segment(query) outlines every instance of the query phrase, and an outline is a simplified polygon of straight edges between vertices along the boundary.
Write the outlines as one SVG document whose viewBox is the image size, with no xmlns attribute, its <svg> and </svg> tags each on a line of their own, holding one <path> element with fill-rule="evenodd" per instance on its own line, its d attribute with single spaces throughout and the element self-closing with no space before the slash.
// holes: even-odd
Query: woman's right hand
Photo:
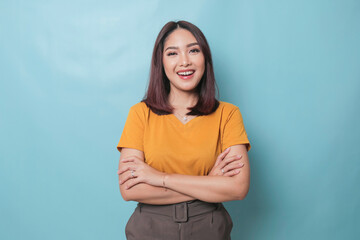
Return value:
<svg viewBox="0 0 360 240">
<path fill-rule="evenodd" d="M 236 155 L 228 157 L 226 157 L 227 155 L 230 151 L 230 147 L 229 147 L 217 157 L 216 161 L 212 169 L 208 175 L 209 176 L 226 176 L 231 177 L 240 173 L 240 168 L 244 167 L 244 163 L 240 161 L 242 157 L 241 155 Z"/>
</svg>

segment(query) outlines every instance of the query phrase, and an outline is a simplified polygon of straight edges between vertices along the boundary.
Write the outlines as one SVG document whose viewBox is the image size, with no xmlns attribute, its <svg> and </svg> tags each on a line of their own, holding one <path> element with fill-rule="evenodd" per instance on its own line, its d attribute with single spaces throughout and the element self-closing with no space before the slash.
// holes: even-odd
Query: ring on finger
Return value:
<svg viewBox="0 0 360 240">
<path fill-rule="evenodd" d="M 136 171 L 132 170 L 131 171 L 131 177 L 134 178 L 135 177 L 134 172 Z"/>
<path fill-rule="evenodd" d="M 221 169 L 221 171 L 224 175 L 225 172 L 224 169 Z"/>
</svg>

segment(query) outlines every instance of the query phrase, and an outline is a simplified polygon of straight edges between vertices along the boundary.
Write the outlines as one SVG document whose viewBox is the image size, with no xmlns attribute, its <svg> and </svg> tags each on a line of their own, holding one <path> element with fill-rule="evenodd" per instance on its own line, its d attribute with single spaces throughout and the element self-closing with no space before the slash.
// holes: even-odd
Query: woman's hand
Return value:
<svg viewBox="0 0 360 240">
<path fill-rule="evenodd" d="M 139 183 L 146 183 L 150 185 L 157 186 L 163 186 L 163 178 L 165 174 L 152 168 L 141 159 L 137 156 L 130 156 L 125 158 L 120 161 L 120 166 L 118 172 L 117 172 L 120 177 L 120 184 L 126 184 L 126 189 L 129 189 L 135 185 Z"/>
<path fill-rule="evenodd" d="M 242 157 L 241 155 L 236 155 L 228 157 L 226 157 L 227 155 L 230 151 L 230 147 L 229 147 L 217 157 L 217 159 L 212 169 L 208 175 L 209 176 L 224 176 L 231 177 L 240 173 L 240 168 L 244 167 L 244 163 L 240 161 Z"/>
</svg>

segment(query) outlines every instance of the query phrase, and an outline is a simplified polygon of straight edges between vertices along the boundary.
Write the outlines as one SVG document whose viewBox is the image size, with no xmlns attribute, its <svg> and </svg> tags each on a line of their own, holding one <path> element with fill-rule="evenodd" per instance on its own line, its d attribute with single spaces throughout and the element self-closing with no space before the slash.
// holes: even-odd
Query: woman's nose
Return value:
<svg viewBox="0 0 360 240">
<path fill-rule="evenodd" d="M 190 65 L 190 60 L 187 54 L 186 53 L 182 53 L 180 59 L 180 65 L 182 66 L 186 66 Z"/>
</svg>

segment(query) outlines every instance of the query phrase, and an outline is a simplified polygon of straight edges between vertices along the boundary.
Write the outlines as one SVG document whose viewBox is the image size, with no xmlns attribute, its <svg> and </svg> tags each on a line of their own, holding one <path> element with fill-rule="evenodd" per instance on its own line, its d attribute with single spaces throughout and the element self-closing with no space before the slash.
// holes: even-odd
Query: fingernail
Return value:
<svg viewBox="0 0 360 240">
<path fill-rule="evenodd" d="M 119 184 L 121 184 L 122 183 L 120 179 Z"/>
<path fill-rule="evenodd" d="M 241 168 L 243 165 L 244 167 L 244 163 L 240 163 Z"/>
<path fill-rule="evenodd" d="M 237 155 L 238 158 L 242 157 L 242 155 Z"/>
</svg>

